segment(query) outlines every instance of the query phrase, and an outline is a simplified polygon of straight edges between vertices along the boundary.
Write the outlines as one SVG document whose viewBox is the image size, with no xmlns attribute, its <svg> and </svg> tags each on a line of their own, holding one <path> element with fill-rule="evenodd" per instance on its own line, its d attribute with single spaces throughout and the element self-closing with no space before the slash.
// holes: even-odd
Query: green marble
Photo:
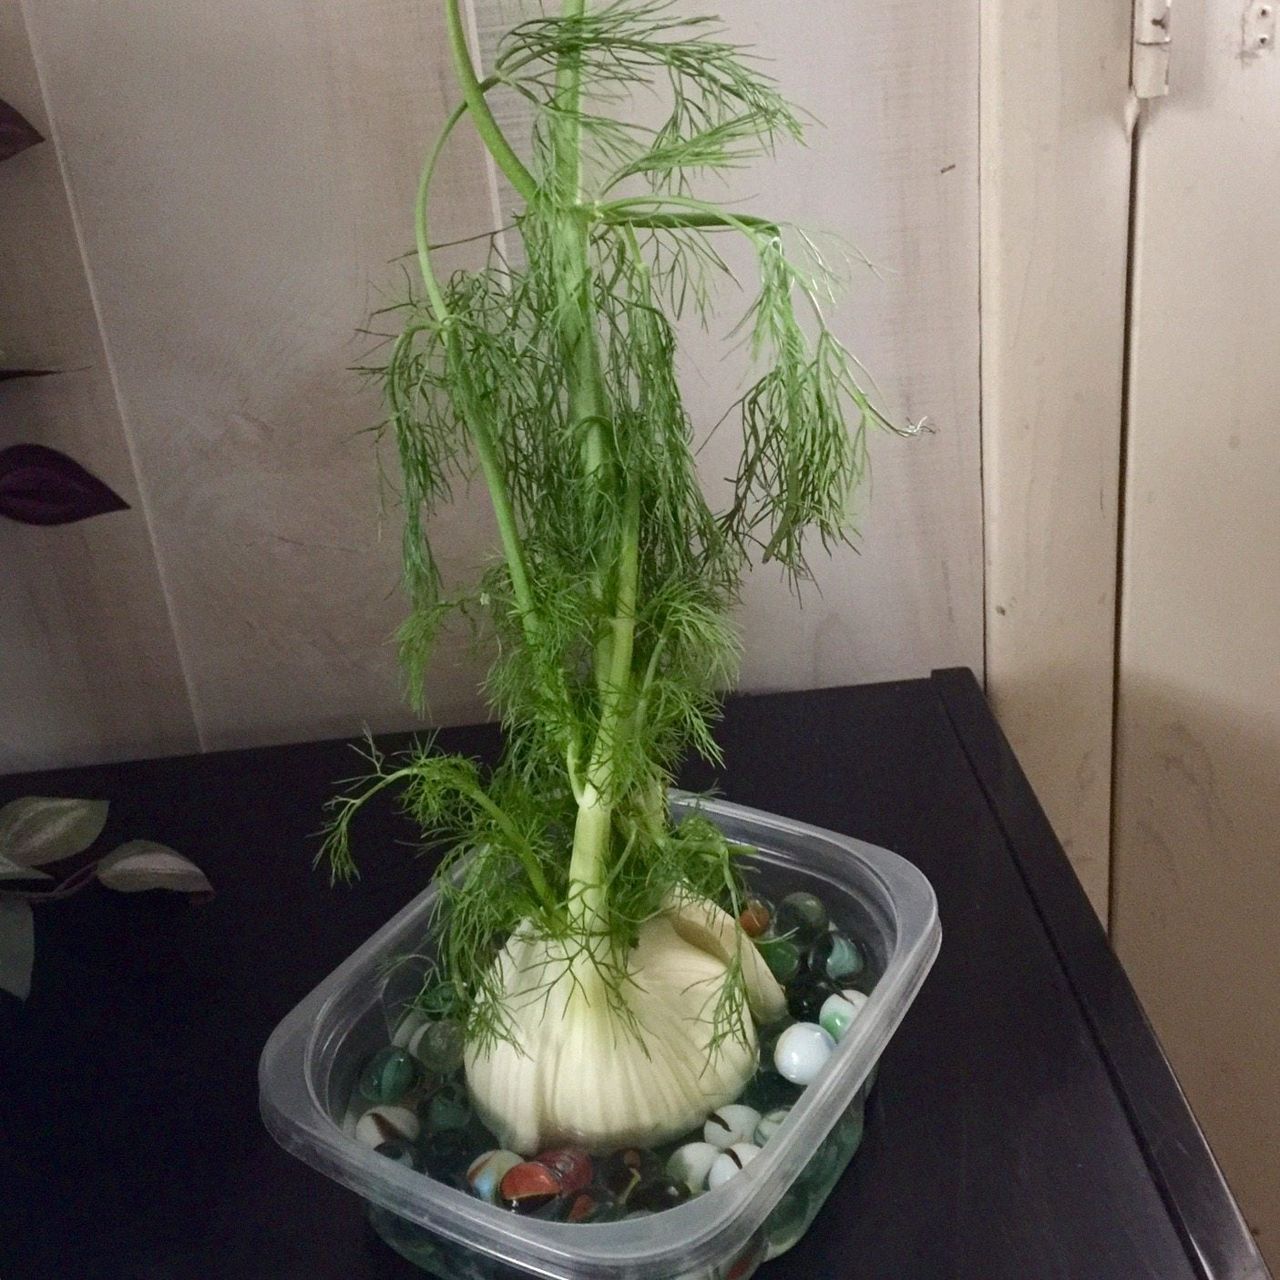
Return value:
<svg viewBox="0 0 1280 1280">
<path fill-rule="evenodd" d="M 779 904 L 774 921 L 774 932 L 780 936 L 789 936 L 799 946 L 810 946 L 829 928 L 829 917 L 826 907 L 815 895 L 805 892 L 796 892 L 786 896 Z"/>
<path fill-rule="evenodd" d="M 462 1030 L 458 1023 L 451 1020 L 442 1020 L 428 1023 L 418 1030 L 410 1041 L 411 1051 L 421 1064 L 438 1075 L 447 1076 L 457 1071 L 463 1064 L 465 1044 Z"/>
<path fill-rule="evenodd" d="M 427 1106 L 425 1119 L 431 1135 L 459 1132 L 468 1128 L 472 1119 L 472 1109 L 465 1089 L 457 1085 L 448 1085 L 436 1092 L 431 1098 Z"/>
<path fill-rule="evenodd" d="M 789 938 L 761 938 L 756 945 L 770 970 L 778 981 L 785 985 L 796 976 L 800 968 L 800 950 Z"/>
<path fill-rule="evenodd" d="M 866 960 L 861 948 L 854 941 L 838 931 L 830 931 L 817 939 L 810 950 L 807 963 L 811 974 L 838 983 L 847 982 L 859 976 L 865 968 Z"/>
<path fill-rule="evenodd" d="M 819 1023 L 838 1043 L 853 1024 L 867 1000 L 858 991 L 832 994 L 822 1005 L 818 1017 Z"/>
<path fill-rule="evenodd" d="M 419 1074 L 417 1065 L 410 1053 L 398 1048 L 387 1048 L 377 1052 L 367 1061 L 360 1074 L 358 1088 L 360 1095 L 373 1103 L 390 1104 L 399 1101 L 417 1082 Z"/>
</svg>

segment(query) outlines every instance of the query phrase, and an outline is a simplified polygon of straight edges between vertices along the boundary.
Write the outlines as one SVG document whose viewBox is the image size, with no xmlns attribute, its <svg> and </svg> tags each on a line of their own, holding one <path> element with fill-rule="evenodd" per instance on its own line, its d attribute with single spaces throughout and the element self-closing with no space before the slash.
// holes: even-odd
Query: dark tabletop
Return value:
<svg viewBox="0 0 1280 1280">
<path fill-rule="evenodd" d="M 728 798 L 864 838 L 899 852 L 925 870 L 937 892 L 944 936 L 940 959 L 884 1058 L 863 1146 L 804 1242 L 760 1273 L 769 1279 L 930 1280 L 1241 1280 L 1268 1275 L 1101 929 L 968 671 L 945 671 L 925 680 L 732 700 L 719 735 L 726 753 L 718 784 Z M 30 793 L 92 796 L 112 801 L 104 844 L 139 836 L 164 842 L 198 862 L 217 887 L 217 899 L 201 906 L 159 893 L 116 895 L 100 888 L 38 908 L 34 988 L 25 1007 L 0 993 L 0 1280 L 391 1280 L 421 1276 L 372 1237 L 357 1199 L 275 1147 L 257 1117 L 256 1060 L 271 1029 L 303 995 L 421 887 L 427 866 L 404 846 L 412 832 L 388 805 L 360 825 L 364 877 L 353 889 L 333 890 L 311 867 L 322 803 L 359 764 L 347 745 L 331 742 L 62 771 L 0 780 L 0 802 Z M 490 756 L 496 734 L 483 727 L 442 733 L 443 746 Z M 691 767 L 688 783 L 710 786 L 712 773 Z"/>
</svg>

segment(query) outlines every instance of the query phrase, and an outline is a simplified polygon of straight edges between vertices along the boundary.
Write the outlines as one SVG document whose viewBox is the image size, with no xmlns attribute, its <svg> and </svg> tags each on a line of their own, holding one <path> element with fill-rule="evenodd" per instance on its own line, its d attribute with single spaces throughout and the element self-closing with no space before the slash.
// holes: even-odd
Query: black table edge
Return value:
<svg viewBox="0 0 1280 1280">
<path fill-rule="evenodd" d="M 1102 926 L 1008 742 L 996 724 L 975 676 L 967 667 L 935 670 L 930 677 L 962 748 L 982 788 L 1099 1051 L 1153 1178 L 1192 1264 L 1206 1280 L 1271 1280 L 1269 1272 L 1131 984 L 1112 950 Z"/>
</svg>

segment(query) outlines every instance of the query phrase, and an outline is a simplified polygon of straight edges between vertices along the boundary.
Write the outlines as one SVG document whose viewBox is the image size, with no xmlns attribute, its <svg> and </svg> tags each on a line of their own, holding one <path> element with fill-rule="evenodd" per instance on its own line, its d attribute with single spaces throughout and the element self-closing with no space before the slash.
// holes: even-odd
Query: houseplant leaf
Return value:
<svg viewBox="0 0 1280 1280">
<path fill-rule="evenodd" d="M 123 892 L 134 892 L 152 889 L 161 889 L 199 895 L 212 895 L 213 887 L 202 871 L 192 862 L 163 844 L 145 840 L 133 840 L 125 843 L 101 860 L 97 869 L 97 877 L 104 886 Z"/>
<path fill-rule="evenodd" d="M 26 999 L 30 991 L 34 956 L 34 922 L 31 907 L 24 901 L 0 897 L 0 988 L 22 1000 Z"/>
<path fill-rule="evenodd" d="M 25 117 L 8 103 L 0 100 L 0 162 L 9 159 L 30 147 L 42 141 L 43 137 Z"/>
<path fill-rule="evenodd" d="M 12 801 L 0 809 L 0 854 L 19 867 L 34 867 L 68 858 L 84 851 L 99 837 L 106 820 L 109 802 L 80 799 L 30 796 Z"/>
<path fill-rule="evenodd" d="M 128 504 L 111 489 L 72 459 L 56 450 L 36 444 L 19 444 L 0 451 L 0 514 L 16 521 L 32 525 L 56 525 L 74 522 L 109 512 L 128 509 Z"/>
<path fill-rule="evenodd" d="M 0 854 L 0 882 L 9 881 L 21 881 L 52 880 L 51 876 L 33 869 L 21 866 Z"/>
</svg>

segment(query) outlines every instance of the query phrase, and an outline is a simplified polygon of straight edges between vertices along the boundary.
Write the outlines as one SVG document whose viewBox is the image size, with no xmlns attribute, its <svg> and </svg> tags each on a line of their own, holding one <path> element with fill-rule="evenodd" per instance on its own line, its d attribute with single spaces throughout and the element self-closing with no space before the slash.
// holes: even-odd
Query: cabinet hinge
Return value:
<svg viewBox="0 0 1280 1280">
<path fill-rule="evenodd" d="M 1171 14 L 1172 0 L 1135 0 L 1131 76 L 1135 96 L 1141 100 L 1167 95 L 1169 89 L 1169 73 L 1171 42 Z"/>
</svg>

